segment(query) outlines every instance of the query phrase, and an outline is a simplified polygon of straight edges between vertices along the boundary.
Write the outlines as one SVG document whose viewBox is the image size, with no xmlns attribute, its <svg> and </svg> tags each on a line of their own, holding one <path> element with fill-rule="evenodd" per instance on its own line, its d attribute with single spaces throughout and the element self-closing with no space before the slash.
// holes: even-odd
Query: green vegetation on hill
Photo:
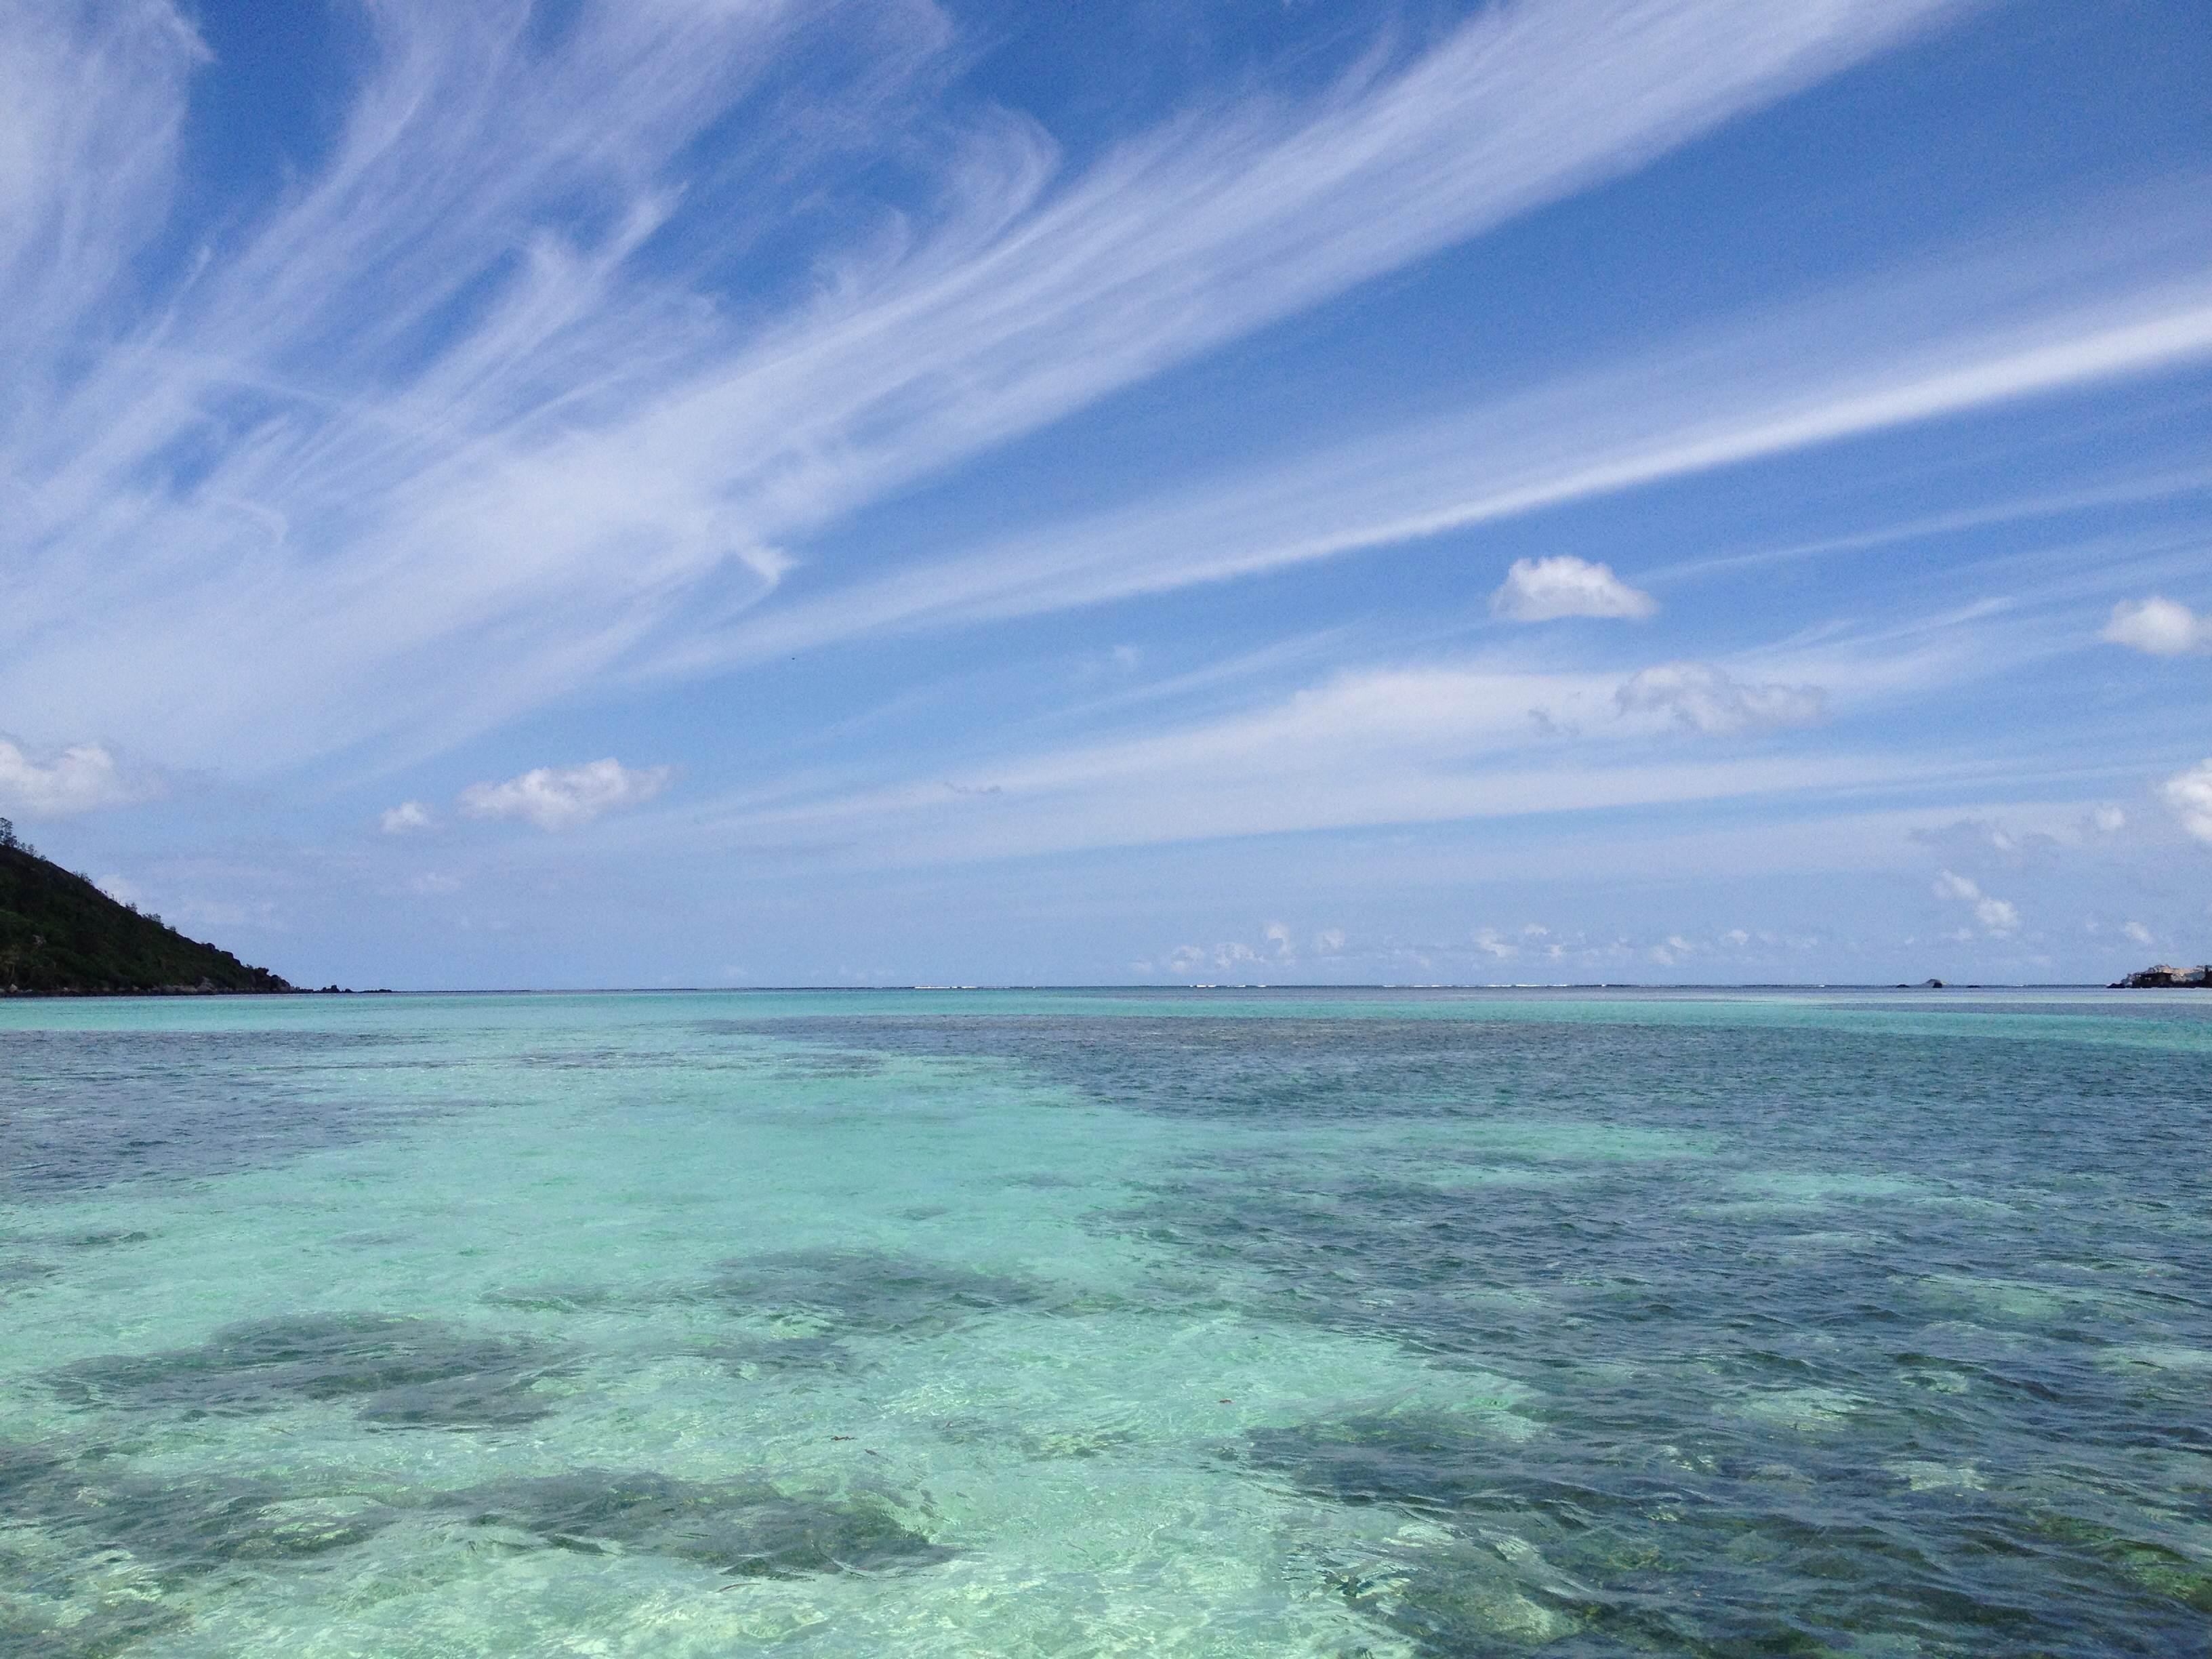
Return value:
<svg viewBox="0 0 2212 1659">
<path fill-rule="evenodd" d="M 18 841 L 9 821 L 0 817 L 0 993 L 118 994 L 172 991 L 284 992 L 295 988 L 267 970 L 244 964 L 228 952 L 185 938 L 157 919 L 112 899 L 88 880 L 47 860 Z"/>
</svg>

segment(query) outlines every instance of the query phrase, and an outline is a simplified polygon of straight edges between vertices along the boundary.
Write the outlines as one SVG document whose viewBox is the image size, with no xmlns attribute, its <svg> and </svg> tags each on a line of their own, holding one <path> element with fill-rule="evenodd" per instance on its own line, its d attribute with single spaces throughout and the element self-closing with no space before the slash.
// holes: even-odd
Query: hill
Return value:
<svg viewBox="0 0 2212 1659">
<path fill-rule="evenodd" d="M 244 964 L 228 952 L 185 937 L 160 921 L 112 899 L 88 880 L 49 861 L 17 841 L 6 819 L 0 819 L 0 994 L 118 994 L 174 992 L 287 992 L 296 988 L 268 970 Z"/>
</svg>

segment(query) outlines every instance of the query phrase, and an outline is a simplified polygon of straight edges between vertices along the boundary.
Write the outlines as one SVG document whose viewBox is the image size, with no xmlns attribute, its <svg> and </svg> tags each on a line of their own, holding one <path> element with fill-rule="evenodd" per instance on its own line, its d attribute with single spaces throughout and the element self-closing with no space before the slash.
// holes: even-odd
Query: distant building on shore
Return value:
<svg viewBox="0 0 2212 1659">
<path fill-rule="evenodd" d="M 2182 987 L 2212 988 L 2212 964 L 2182 969 L 2167 964 L 2160 964 L 2124 975 L 2112 988 L 2157 988 Z"/>
</svg>

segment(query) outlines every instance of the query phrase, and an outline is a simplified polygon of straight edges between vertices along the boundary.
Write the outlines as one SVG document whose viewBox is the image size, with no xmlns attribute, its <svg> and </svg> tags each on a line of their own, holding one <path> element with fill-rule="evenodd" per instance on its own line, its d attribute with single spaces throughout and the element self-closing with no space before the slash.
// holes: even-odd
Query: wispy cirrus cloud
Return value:
<svg viewBox="0 0 2212 1659">
<path fill-rule="evenodd" d="M 2094 233 L 2036 224 L 1979 238 L 1940 258 L 1663 346 L 1606 368 L 1565 374 L 1532 388 L 1474 401 L 1460 411 L 1069 522 L 1053 523 L 935 560 L 804 593 L 787 592 L 719 637 L 696 642 L 687 659 L 754 660 L 858 635 L 989 622 L 1175 590 L 1396 546 L 1858 438 L 2212 362 L 2212 235 L 2189 210 L 2203 183 L 2191 177 L 2106 210 Z"/>
<path fill-rule="evenodd" d="M 1905 627 L 1876 640 L 1678 667 L 1668 693 L 1622 714 L 1619 671 L 1558 672 L 1500 657 L 1354 670 L 1226 714 L 969 763 L 951 790 L 942 772 L 870 787 L 755 791 L 701 808 L 696 828 L 726 847 L 817 837 L 853 843 L 870 862 L 924 863 L 1320 830 L 1760 797 L 1810 799 L 1826 793 L 1903 787 L 1960 771 L 1956 763 L 1924 756 L 1814 750 L 1734 753 L 1653 739 L 1673 724 L 1717 733 L 1799 726 L 1825 712 L 1829 697 L 1859 707 L 1912 696 L 1961 672 L 1955 642 L 1934 649 Z M 1559 738 L 1531 727 L 1531 706 L 1545 710 Z M 1830 684 L 1818 695 L 1796 677 L 1816 668 Z"/>
<path fill-rule="evenodd" d="M 0 697 L 52 723 L 126 733 L 170 759 L 232 764 L 249 723 L 263 764 L 279 765 L 374 740 L 433 747 L 621 672 L 695 670 L 750 649 L 723 632 L 787 574 L 791 545 L 859 504 L 1213 345 L 1652 157 L 1962 9 L 1954 0 L 1815 0 L 1780 11 L 1752 0 L 1566 0 L 1488 8 L 1410 62 L 1369 64 L 1311 99 L 1250 97 L 1127 141 L 1074 173 L 1032 122 L 985 106 L 911 111 L 906 98 L 945 58 L 951 25 L 922 0 L 859 0 L 825 8 L 585 2 L 550 33 L 520 0 L 456 7 L 402 0 L 373 9 L 370 50 L 333 149 L 270 206 L 208 235 L 185 264 L 162 264 L 192 81 L 222 72 L 173 5 L 69 1 L 0 12 L 0 62 L 14 65 L 9 144 L 42 161 L 0 181 L 0 343 L 19 394 L 0 434 L 8 591 Z M 787 203 L 856 144 L 923 170 L 857 237 L 768 248 Z M 817 118 L 781 120 L 774 88 L 797 76 Z M 694 146 L 711 128 L 720 161 L 702 172 Z M 194 699 L 149 698 L 149 685 L 198 685 Z"/>
</svg>

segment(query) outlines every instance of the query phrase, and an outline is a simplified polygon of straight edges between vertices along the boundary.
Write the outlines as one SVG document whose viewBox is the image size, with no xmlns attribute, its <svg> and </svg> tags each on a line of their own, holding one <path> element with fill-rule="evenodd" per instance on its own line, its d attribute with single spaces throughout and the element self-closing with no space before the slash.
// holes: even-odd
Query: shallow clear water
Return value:
<svg viewBox="0 0 2212 1659">
<path fill-rule="evenodd" d="M 995 993 L 385 998 L 0 1004 L 0 1656 L 792 1655 L 2187 1654 L 2212 1646 L 2212 999 L 2179 996 Z"/>
</svg>

